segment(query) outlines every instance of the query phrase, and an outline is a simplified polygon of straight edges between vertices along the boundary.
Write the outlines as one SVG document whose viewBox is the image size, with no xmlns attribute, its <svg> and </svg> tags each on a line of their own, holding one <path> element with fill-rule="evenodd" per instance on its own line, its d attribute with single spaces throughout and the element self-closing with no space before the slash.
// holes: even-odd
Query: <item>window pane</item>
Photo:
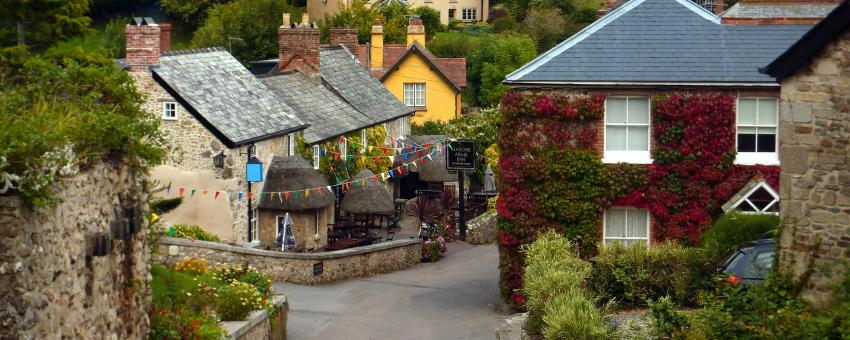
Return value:
<svg viewBox="0 0 850 340">
<path fill-rule="evenodd" d="M 764 210 L 771 203 L 775 200 L 775 197 L 763 187 L 760 187 L 755 191 L 747 198 L 756 208 L 760 210 Z"/>
<path fill-rule="evenodd" d="M 623 124 L 626 123 L 626 108 L 627 104 L 625 98 L 607 98 L 606 115 L 606 119 L 607 123 L 619 123 Z"/>
<path fill-rule="evenodd" d="M 760 127 L 757 137 L 757 152 L 776 152 L 776 134 L 761 134 L 762 129 Z"/>
<path fill-rule="evenodd" d="M 758 105 L 758 125 L 776 125 L 777 115 L 777 101 L 774 99 L 760 99 Z"/>
<path fill-rule="evenodd" d="M 739 132 L 738 137 L 738 143 L 737 152 L 756 152 L 756 141 L 755 134 L 743 133 Z"/>
<path fill-rule="evenodd" d="M 628 221 L 627 237 L 647 237 L 647 211 L 645 210 L 632 209 L 628 211 Z"/>
<path fill-rule="evenodd" d="M 628 98 L 628 122 L 631 124 L 649 124 L 649 115 L 648 98 Z"/>
<path fill-rule="evenodd" d="M 631 127 L 626 128 L 628 129 L 628 151 L 649 151 L 648 140 L 648 132 L 649 128 L 645 126 L 639 127 Z"/>
<path fill-rule="evenodd" d="M 738 105 L 738 125 L 753 125 L 757 124 L 756 115 L 756 99 L 748 98 L 740 98 Z"/>
<path fill-rule="evenodd" d="M 606 126 L 606 150 L 615 151 L 626 151 L 626 135 L 627 127 L 610 126 Z"/>
<path fill-rule="evenodd" d="M 605 237 L 626 237 L 626 211 L 622 209 L 610 209 L 606 213 Z"/>
</svg>

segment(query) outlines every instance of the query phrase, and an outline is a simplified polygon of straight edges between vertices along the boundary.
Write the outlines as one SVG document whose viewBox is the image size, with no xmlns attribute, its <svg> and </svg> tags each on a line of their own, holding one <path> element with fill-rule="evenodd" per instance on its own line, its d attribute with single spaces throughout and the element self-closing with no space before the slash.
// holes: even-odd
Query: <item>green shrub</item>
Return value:
<svg viewBox="0 0 850 340">
<path fill-rule="evenodd" d="M 649 302 L 650 310 L 650 314 L 652 318 L 652 327 L 654 335 L 662 337 L 680 334 L 682 330 L 688 323 L 688 317 L 683 313 L 677 310 L 677 306 L 668 295 L 657 300 Z"/>
<path fill-rule="evenodd" d="M 233 281 L 227 285 L 216 289 L 217 295 L 214 302 L 214 308 L 218 316 L 223 320 L 229 321 L 240 320 L 244 320 L 252 311 L 264 308 L 266 307 L 266 300 L 256 287 L 248 283 L 237 281 Z"/>
<path fill-rule="evenodd" d="M 703 235 L 702 247 L 706 249 L 710 256 L 714 257 L 717 261 L 721 261 L 733 252 L 741 243 L 764 237 L 774 237 L 779 224 L 779 217 L 775 215 L 765 214 L 754 214 L 728 213 L 719 217 L 712 227 L 707 230 Z"/>
<path fill-rule="evenodd" d="M 222 334 L 217 318 L 209 314 L 210 306 L 213 299 L 207 297 L 205 287 L 215 286 L 217 282 L 207 275 L 192 275 L 188 273 L 174 271 L 161 265 L 151 265 L 152 279 L 151 283 L 152 297 L 152 306 L 150 315 L 151 325 L 148 339 L 219 339 Z"/>
<path fill-rule="evenodd" d="M 565 237 L 550 231 L 540 235 L 536 241 L 523 247 L 526 263 L 523 279 L 523 291 L 527 297 L 526 306 L 528 313 L 526 328 L 532 333 L 541 332 L 548 339 L 588 339 L 603 338 L 612 331 L 603 321 L 603 313 L 595 307 L 595 299 L 584 287 L 584 282 L 590 273 L 590 265 L 575 256 L 571 251 L 572 245 Z"/>
<path fill-rule="evenodd" d="M 180 238 L 184 238 L 196 240 L 215 242 L 221 242 L 218 236 L 214 234 L 207 232 L 200 227 L 195 225 L 191 226 L 187 225 L 178 224 L 170 227 L 168 232 L 168 236 Z"/>
<path fill-rule="evenodd" d="M 272 285 L 272 281 L 265 275 L 257 271 L 247 271 L 245 274 L 238 278 L 239 282 L 247 283 L 253 285 L 263 296 L 267 296 L 271 293 Z"/>
<path fill-rule="evenodd" d="M 182 197 L 174 197 L 176 198 L 153 200 L 149 201 L 149 207 L 151 212 L 155 214 L 160 215 L 167 213 L 177 208 L 182 203 L 183 199 Z"/>
<path fill-rule="evenodd" d="M 674 298 L 677 303 L 684 305 L 692 305 L 696 303 L 697 292 L 712 287 L 712 280 L 716 267 L 713 262 L 705 257 L 702 249 L 685 247 L 677 244 L 665 243 L 647 247 L 643 244 L 624 246 L 618 243 L 600 247 L 589 280 L 591 289 L 605 299 L 614 300 L 626 306 L 643 306 L 650 300 L 654 300 L 668 295 Z"/>
<path fill-rule="evenodd" d="M 416 135 L 441 135 L 446 133 L 447 123 L 440 121 L 427 121 L 421 124 L 415 123 L 411 124 L 411 134 Z"/>
</svg>

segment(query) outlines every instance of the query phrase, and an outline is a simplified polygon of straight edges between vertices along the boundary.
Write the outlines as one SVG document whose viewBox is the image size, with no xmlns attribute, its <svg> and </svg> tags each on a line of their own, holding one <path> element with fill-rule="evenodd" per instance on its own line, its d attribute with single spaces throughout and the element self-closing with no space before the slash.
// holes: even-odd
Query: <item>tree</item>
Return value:
<svg viewBox="0 0 850 340">
<path fill-rule="evenodd" d="M 210 9 L 207 17 L 203 24 L 194 34 L 191 45 L 197 47 L 231 46 L 232 42 L 232 54 L 244 64 L 254 60 L 259 60 L 278 56 L 277 29 L 281 24 L 281 14 L 285 12 L 293 12 L 293 19 L 298 17 L 284 1 L 276 0 L 237 0 L 229 3 L 216 5 Z"/>
<path fill-rule="evenodd" d="M 366 43 L 370 41 L 370 34 L 374 19 L 381 19 L 385 43 L 394 44 L 406 44 L 406 33 L 410 15 L 418 15 L 422 18 L 426 31 L 426 39 L 431 39 L 436 32 L 444 31 L 445 27 L 440 23 L 439 12 L 427 7 L 411 8 L 399 2 L 393 2 L 373 7 L 369 6 L 365 0 L 353 0 L 350 5 L 342 5 L 336 15 L 326 15 L 319 23 L 322 33 L 322 42 L 329 42 L 329 36 L 330 28 L 358 28 L 358 43 Z"/>
<path fill-rule="evenodd" d="M 433 39 L 436 33 L 439 32 L 445 31 L 445 26 L 441 24 L 440 17 L 440 12 L 432 8 L 424 6 L 414 8 L 410 11 L 412 15 L 418 15 L 422 20 L 426 30 L 426 40 L 430 40 Z"/>
<path fill-rule="evenodd" d="M 327 15 L 318 22 L 321 30 L 322 42 L 329 43 L 329 32 L 330 28 L 356 28 L 358 31 L 358 39 L 359 43 L 366 43 L 370 41 L 370 36 L 373 20 L 378 17 L 377 12 L 367 5 L 366 0 L 354 0 L 348 5 L 342 4 L 336 15 Z"/>
<path fill-rule="evenodd" d="M 159 0 L 160 7 L 162 8 L 165 13 L 177 18 L 183 22 L 188 24 L 193 27 L 197 27 L 205 21 L 208 10 L 218 4 L 230 2 L 227 0 Z"/>
<path fill-rule="evenodd" d="M 89 9 L 89 0 L 68 0 L 64 1 L 38 0 L 5 0 L 0 2 L 0 46 L 6 47 L 17 45 L 22 45 L 33 51 L 42 51 L 57 41 L 64 40 L 74 36 L 90 32 L 91 19 L 86 14 Z"/>
<path fill-rule="evenodd" d="M 519 34 L 509 34 L 507 35 L 492 35 L 482 40 L 478 50 L 472 53 L 467 60 L 468 70 L 467 75 L 468 85 L 464 97 L 469 104 L 485 107 L 497 105 L 507 88 L 502 82 L 506 75 L 528 62 L 536 56 L 535 42 L 529 37 Z"/>
<path fill-rule="evenodd" d="M 546 51 L 567 37 L 566 32 L 567 21 L 558 9 L 553 7 L 543 7 L 539 8 L 535 8 L 529 11 L 523 23 L 523 31 L 531 37 L 537 44 L 537 50 L 539 54 Z"/>
</svg>

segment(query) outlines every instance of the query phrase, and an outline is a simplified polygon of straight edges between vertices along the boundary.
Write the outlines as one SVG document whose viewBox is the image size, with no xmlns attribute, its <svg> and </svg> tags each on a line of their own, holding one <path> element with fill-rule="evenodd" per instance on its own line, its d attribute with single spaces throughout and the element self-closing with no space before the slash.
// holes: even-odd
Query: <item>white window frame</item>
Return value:
<svg viewBox="0 0 850 340">
<path fill-rule="evenodd" d="M 462 15 L 461 17 L 463 21 L 474 21 L 478 20 L 477 12 L 477 8 L 463 8 L 462 11 Z"/>
<path fill-rule="evenodd" d="M 320 167 L 321 156 L 320 153 L 320 146 L 318 145 L 314 145 L 312 146 L 313 150 L 313 168 L 315 169 L 319 169 Z"/>
<path fill-rule="evenodd" d="M 651 102 L 647 96 L 613 96 L 605 99 L 605 110 L 603 126 L 603 163 L 616 163 L 651 164 L 652 161 L 650 153 L 652 137 L 651 118 L 652 120 Z M 628 100 L 632 98 L 639 99 L 646 99 L 649 112 L 648 123 L 644 124 L 610 124 L 618 126 L 646 126 L 648 131 L 647 138 L 647 145 L 648 147 L 646 151 L 611 151 L 607 150 L 608 134 L 608 98 L 619 99 L 627 99 L 626 109 L 628 109 Z M 628 135 L 626 139 L 628 144 Z M 625 114 L 628 116 L 628 112 Z"/>
<path fill-rule="evenodd" d="M 288 155 L 293 157 L 296 153 L 296 137 L 294 133 L 288 136 Z"/>
<path fill-rule="evenodd" d="M 251 222 L 252 227 L 251 234 L 251 239 L 249 242 L 259 241 L 259 209 L 255 207 L 254 209 L 253 207 L 253 212 Z"/>
<path fill-rule="evenodd" d="M 167 101 L 162 103 L 162 119 L 165 120 L 177 120 L 177 103 L 172 101 Z M 171 108 L 168 107 L 171 106 Z"/>
<path fill-rule="evenodd" d="M 763 181 L 762 181 L 749 190 L 737 201 L 731 205 L 730 210 L 746 214 L 769 214 L 778 215 L 778 212 L 767 211 L 780 203 L 780 195 L 770 185 Z M 764 188 L 770 195 L 774 197 L 774 200 L 763 209 L 758 209 L 748 198 L 760 188 Z M 745 211 L 736 209 L 743 204 L 748 204 L 755 211 Z"/>
<path fill-rule="evenodd" d="M 735 116 L 735 147 L 736 155 L 735 164 L 746 165 L 753 165 L 757 164 L 770 165 L 780 165 L 778 154 L 779 144 L 779 99 L 775 97 L 755 97 L 738 97 L 736 101 Z M 760 125 L 757 121 L 756 125 L 744 125 L 742 127 L 765 128 L 775 127 L 775 148 L 774 152 L 737 152 L 738 146 L 738 130 L 742 125 L 739 124 L 739 107 L 741 99 L 756 99 L 756 117 L 758 117 L 759 107 L 759 102 L 763 100 L 772 100 L 776 102 L 776 125 Z M 756 142 L 757 144 L 758 135 L 756 135 Z"/>
<path fill-rule="evenodd" d="M 651 240 L 651 234 L 650 215 L 649 211 L 645 209 L 640 209 L 628 206 L 613 206 L 606 209 L 603 213 L 603 232 L 602 230 L 603 244 L 605 245 L 609 244 L 609 239 L 613 241 L 620 240 L 646 240 L 646 245 L 649 246 L 651 245 L 650 238 Z M 641 210 L 646 211 L 646 233 L 647 237 L 612 237 L 610 238 L 606 236 L 607 228 L 607 215 L 610 210 L 625 210 L 627 215 L 625 220 L 628 221 L 628 211 L 633 210 Z"/>
<path fill-rule="evenodd" d="M 426 84 L 422 82 L 417 83 L 403 83 L 403 101 L 406 106 L 415 107 L 426 107 Z"/>
<path fill-rule="evenodd" d="M 362 131 L 361 129 L 361 153 L 365 154 L 367 150 L 368 144 L 368 138 L 367 129 L 363 129 Z"/>
<path fill-rule="evenodd" d="M 342 138 L 342 142 L 338 144 L 340 151 L 341 160 L 344 162 L 347 161 L 347 138 L 343 137 Z"/>
</svg>

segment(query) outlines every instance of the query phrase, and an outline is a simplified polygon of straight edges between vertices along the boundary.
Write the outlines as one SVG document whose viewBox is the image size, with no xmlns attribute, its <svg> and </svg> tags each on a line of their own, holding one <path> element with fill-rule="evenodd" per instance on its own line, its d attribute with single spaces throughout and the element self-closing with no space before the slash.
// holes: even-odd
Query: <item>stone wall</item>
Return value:
<svg viewBox="0 0 850 340">
<path fill-rule="evenodd" d="M 497 214 L 489 211 L 472 219 L 466 223 L 467 229 L 467 242 L 471 244 L 488 244 L 494 242 L 496 239 L 497 225 Z"/>
<path fill-rule="evenodd" d="M 149 299 L 149 251 L 144 230 L 131 235 L 127 240 L 113 239 L 106 256 L 86 257 L 86 235 L 97 233 L 110 233 L 110 222 L 117 220 L 122 207 L 147 200 L 137 177 L 126 166 L 100 163 L 75 176 L 68 178 L 58 185 L 54 196 L 61 202 L 50 208 L 32 209 L 15 196 L 0 196 L 0 300 L 0 339 L 140 339 L 146 337 L 149 325 L 147 310 Z"/>
<path fill-rule="evenodd" d="M 217 190 L 223 187 L 230 195 L 223 194 L 219 199 L 229 200 L 230 212 L 230 220 L 226 223 L 232 226 L 232 233 L 219 236 L 228 241 L 237 242 L 247 242 L 247 202 L 245 198 L 240 202 L 236 193 L 240 191 L 247 193 L 248 189 L 245 179 L 245 165 L 247 161 L 247 146 L 241 146 L 230 149 L 226 146 L 152 78 L 150 71 L 130 72 L 138 89 L 147 95 L 143 108 L 162 120 L 160 129 L 164 134 L 170 150 L 164 165 L 154 169 L 152 179 L 159 181 L 162 186 L 171 184 L 172 190 L 168 193 L 162 192 L 158 195 L 162 198 L 178 197 L 179 193 L 178 188 L 182 187 L 186 189 L 184 202 L 178 210 L 187 211 L 207 211 L 215 193 L 198 192 L 194 197 L 190 197 L 190 189 L 205 190 Z M 272 138 L 256 143 L 257 157 L 264 163 L 266 171 L 273 157 L 289 155 L 289 135 Z M 166 223 L 198 225 L 212 232 L 215 228 L 207 228 L 207 224 L 222 223 L 220 219 L 215 220 L 203 213 L 181 213 L 177 211 L 174 215 L 167 215 L 163 217 Z M 172 166 L 184 172 L 196 173 L 198 178 L 206 178 L 210 175 L 222 181 L 210 181 L 208 187 L 189 187 L 197 181 L 180 181 L 181 176 L 170 176 Z M 176 119 L 162 119 L 163 102 L 176 102 Z M 225 155 L 224 167 L 219 169 L 214 167 L 212 157 L 221 152 Z M 262 187 L 262 182 L 252 184 L 251 190 L 256 194 Z"/>
<path fill-rule="evenodd" d="M 204 258 L 214 264 L 225 263 L 248 264 L 270 274 L 273 280 L 301 284 L 319 284 L 390 272 L 406 268 L 421 262 L 421 243 L 416 239 L 385 242 L 373 245 L 329 252 L 315 253 L 287 253 L 275 251 L 260 250 L 218 243 L 163 237 L 160 241 L 159 253 L 154 254 L 154 262 L 167 265 L 172 265 L 186 258 Z M 321 274 L 313 275 L 317 265 L 322 266 Z"/>
<path fill-rule="evenodd" d="M 220 323 L 225 332 L 226 334 L 225 339 L 242 340 L 285 340 L 287 337 L 287 330 L 286 325 L 288 317 L 288 301 L 285 295 L 278 295 L 274 297 L 274 303 L 277 314 L 271 318 L 265 310 L 260 310 L 254 311 L 245 321 L 226 321 Z"/>
<path fill-rule="evenodd" d="M 780 197 L 782 227 L 779 245 L 779 269 L 805 284 L 803 295 L 810 300 L 822 302 L 829 298 L 827 285 L 840 279 L 850 263 L 850 95 L 850 31 L 845 31 L 814 58 L 811 65 L 803 67 L 782 82 L 780 110 L 780 158 L 782 166 Z"/>
</svg>

